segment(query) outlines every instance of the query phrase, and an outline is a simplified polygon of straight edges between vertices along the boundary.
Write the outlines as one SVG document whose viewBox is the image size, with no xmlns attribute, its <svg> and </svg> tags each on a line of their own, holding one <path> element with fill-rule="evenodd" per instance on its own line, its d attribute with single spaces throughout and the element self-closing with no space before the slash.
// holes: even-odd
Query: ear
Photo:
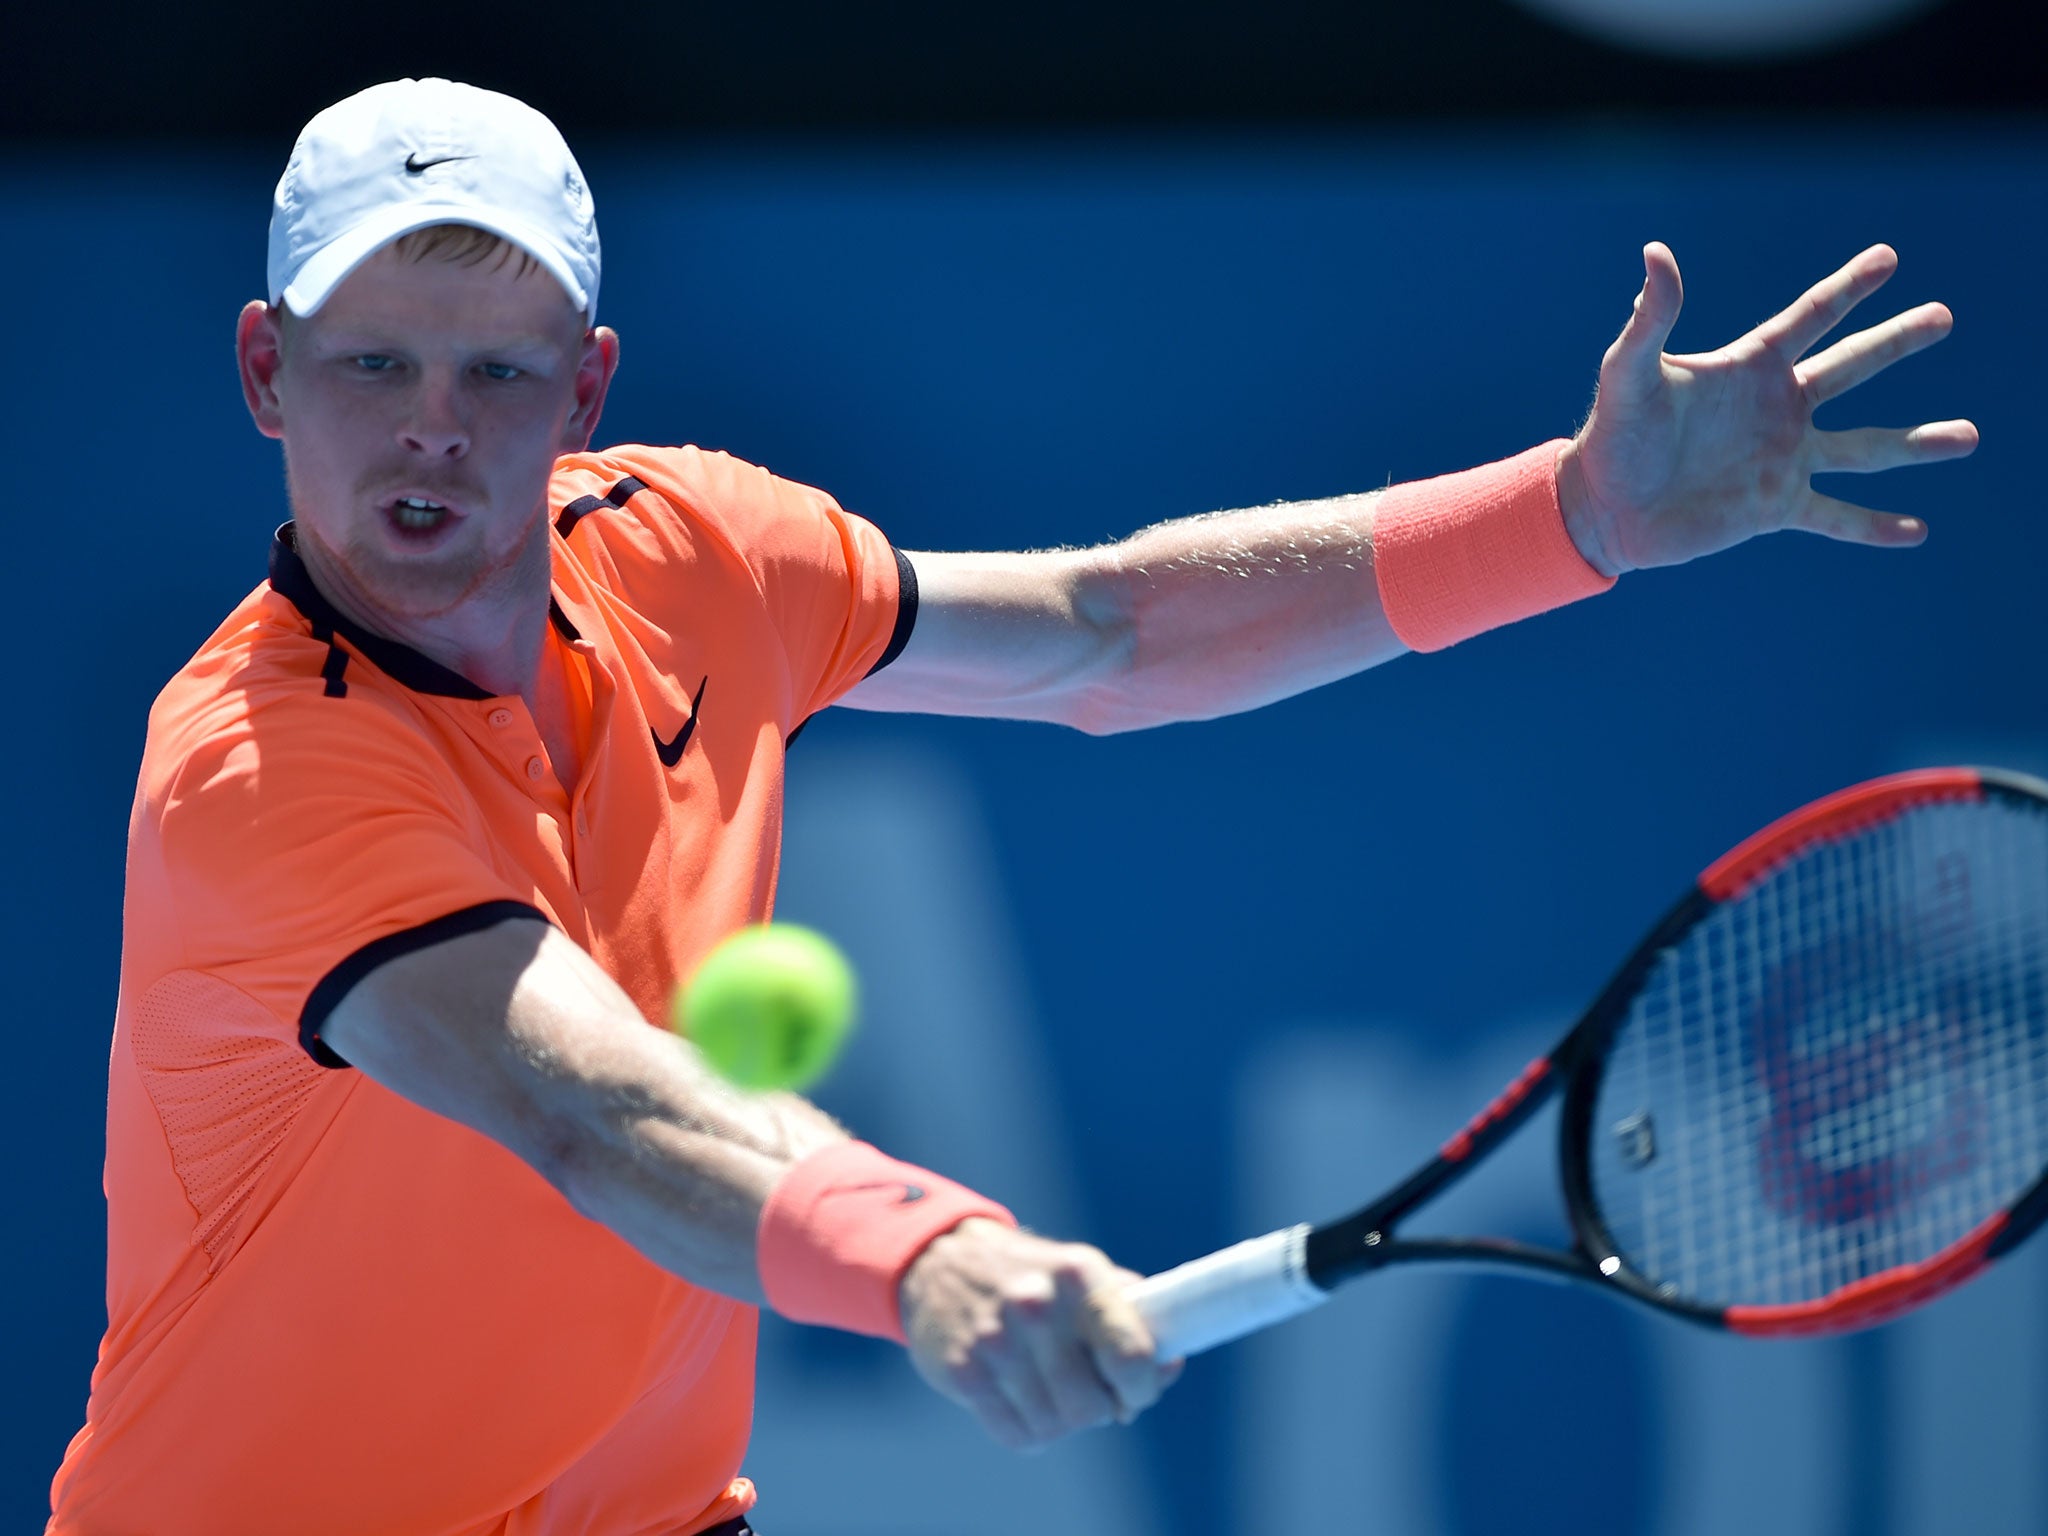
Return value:
<svg viewBox="0 0 2048 1536">
<path fill-rule="evenodd" d="M 574 406 L 564 425 L 559 451 L 564 453 L 585 451 L 593 437 L 619 358 L 619 337 L 610 327 L 599 327 L 585 334 L 574 383 Z"/>
<path fill-rule="evenodd" d="M 251 300 L 239 314 L 236 333 L 237 360 L 245 402 L 259 433 L 280 440 L 284 434 L 284 421 L 278 379 L 282 361 L 281 314 L 262 300 Z"/>
</svg>

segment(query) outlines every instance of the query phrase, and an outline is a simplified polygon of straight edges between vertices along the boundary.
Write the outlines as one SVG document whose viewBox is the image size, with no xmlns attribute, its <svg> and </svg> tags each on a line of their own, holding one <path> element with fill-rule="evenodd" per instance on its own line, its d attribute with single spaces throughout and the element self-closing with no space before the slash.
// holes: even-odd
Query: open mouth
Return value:
<svg viewBox="0 0 2048 1536">
<path fill-rule="evenodd" d="M 408 541 L 423 542 L 429 541 L 458 515 L 448 506 L 426 497 L 411 495 L 402 495 L 387 503 L 385 509 L 387 519 L 395 530 Z"/>
</svg>

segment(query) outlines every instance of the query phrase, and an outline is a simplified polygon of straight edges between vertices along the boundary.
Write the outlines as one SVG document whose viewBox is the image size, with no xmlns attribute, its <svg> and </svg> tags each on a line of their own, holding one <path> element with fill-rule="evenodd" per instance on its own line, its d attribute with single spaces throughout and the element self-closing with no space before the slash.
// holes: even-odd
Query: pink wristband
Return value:
<svg viewBox="0 0 2048 1536">
<path fill-rule="evenodd" d="M 952 1181 L 891 1157 L 865 1142 L 847 1141 L 822 1149 L 792 1166 L 778 1181 L 762 1211 L 757 1234 L 757 1262 L 768 1305 L 787 1318 L 905 1342 L 897 1289 L 908 1267 L 930 1242 L 972 1216 L 1017 1225 L 1006 1208 Z"/>
<path fill-rule="evenodd" d="M 1555 440 L 1498 463 L 1387 489 L 1377 502 L 1371 539 L 1375 575 L 1383 609 L 1397 636 L 1413 651 L 1436 651 L 1483 632 L 1607 590 L 1615 579 L 1596 572 L 1581 555 L 1565 528 L 1557 494 L 1556 461 L 1564 440 Z"/>
</svg>

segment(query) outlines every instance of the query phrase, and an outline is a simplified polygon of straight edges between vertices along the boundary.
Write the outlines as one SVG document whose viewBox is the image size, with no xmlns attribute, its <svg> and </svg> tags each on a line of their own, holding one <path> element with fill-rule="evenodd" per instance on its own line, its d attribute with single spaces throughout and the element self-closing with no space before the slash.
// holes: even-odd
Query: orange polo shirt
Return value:
<svg viewBox="0 0 2048 1536">
<path fill-rule="evenodd" d="M 314 589 L 286 527 L 272 549 L 271 572 L 172 681 L 153 708 L 130 832 L 120 996 L 110 1064 L 108 1316 L 86 1416 L 54 1481 L 52 1532 L 297 1536 L 672 1536 L 728 1521 L 754 1500 L 740 1469 L 751 1413 L 755 1311 L 680 1281 L 580 1214 L 513 1153 L 368 1081 L 319 1041 L 319 1025 L 352 984 L 388 958 L 514 915 L 540 915 L 587 949 L 655 1022 L 676 982 L 720 936 L 770 913 L 778 864 L 784 744 L 801 723 L 899 652 L 915 615 L 915 577 L 878 531 L 825 496 L 719 453 L 628 447 L 562 458 L 553 475 L 553 624 L 584 718 L 582 777 L 565 792 L 522 700 L 491 696 L 426 657 L 350 624 Z"/>
</svg>

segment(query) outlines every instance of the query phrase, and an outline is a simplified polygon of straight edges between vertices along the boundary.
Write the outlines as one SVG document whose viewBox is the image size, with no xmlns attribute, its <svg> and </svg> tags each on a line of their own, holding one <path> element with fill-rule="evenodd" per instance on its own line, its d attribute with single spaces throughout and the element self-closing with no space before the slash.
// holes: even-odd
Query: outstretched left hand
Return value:
<svg viewBox="0 0 2048 1536">
<path fill-rule="evenodd" d="M 1683 303 L 1680 273 L 1670 249 L 1654 242 L 1644 252 L 1646 280 L 1631 319 L 1603 358 L 1595 407 L 1557 466 L 1566 527 L 1589 562 L 1605 574 L 1684 562 L 1771 531 L 1796 529 L 1867 545 L 1902 547 L 1921 543 L 1927 528 L 1916 518 L 1874 511 L 1815 492 L 1809 477 L 1824 472 L 1869 472 L 1966 456 L 1978 445 L 1977 428 L 1964 419 L 1900 429 L 1819 430 L 1812 423 L 1814 409 L 1945 336 L 1954 322 L 1946 306 L 1929 302 L 1848 337 L 1805 359 L 1801 357 L 1892 275 L 1899 259 L 1888 245 L 1873 246 L 1815 286 L 1784 311 L 1714 353 L 1669 355 L 1662 350 Z"/>
</svg>

